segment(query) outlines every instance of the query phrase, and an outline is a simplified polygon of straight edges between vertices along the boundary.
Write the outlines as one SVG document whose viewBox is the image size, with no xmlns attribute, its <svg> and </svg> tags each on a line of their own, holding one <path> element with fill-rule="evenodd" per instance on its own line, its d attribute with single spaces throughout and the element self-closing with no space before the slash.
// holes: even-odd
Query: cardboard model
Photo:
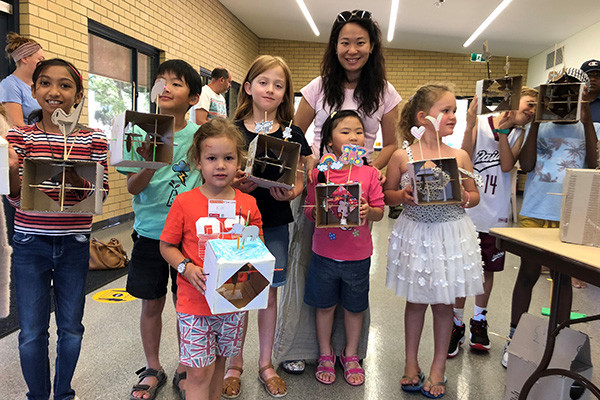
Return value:
<svg viewBox="0 0 600 400">
<path fill-rule="evenodd" d="M 600 193 L 600 170 L 584 169 L 567 169 L 563 184 L 563 192 L 561 209 L 560 232 L 560 239 L 565 242 L 600 247 L 600 198 L 597 193 Z"/>
<path fill-rule="evenodd" d="M 25 211 L 61 213 L 93 214 L 97 215 L 102 213 L 103 193 L 103 179 L 104 169 L 101 164 L 93 161 L 69 160 L 60 160 L 49 158 L 25 158 L 23 162 L 23 168 L 21 198 L 21 209 Z M 68 168 L 73 168 L 77 174 L 92 184 L 95 189 L 71 187 L 63 182 L 62 177 Z"/>
<path fill-rule="evenodd" d="M 519 110 L 520 94 L 522 87 L 522 76 L 512 76 L 493 79 L 485 79 L 477 81 L 476 88 L 476 93 L 478 100 L 478 104 L 477 115 L 488 114 L 494 112 Z"/>
<path fill-rule="evenodd" d="M 362 189 L 360 182 L 355 182 L 351 183 L 339 184 L 333 183 L 319 184 L 315 186 L 316 227 L 320 228 L 353 227 L 359 226 L 363 223 L 360 217 L 360 210 Z"/>
<path fill-rule="evenodd" d="M 9 165 L 8 146 L 8 142 L 4 138 L 0 136 L 0 195 L 5 195 L 9 194 L 10 190 L 9 185 Z"/>
<path fill-rule="evenodd" d="M 248 238 L 244 242 L 236 240 L 216 239 L 206 241 L 205 256 L 203 270 L 207 275 L 205 296 L 212 313 L 217 314 L 267 308 L 269 286 L 273 278 L 275 259 L 259 238 Z"/>
<path fill-rule="evenodd" d="M 112 138 L 110 142 L 110 165 L 118 166 L 157 169 L 172 163 L 174 141 L 175 117 L 168 115 L 143 113 L 132 111 L 126 111 L 115 117 L 112 128 Z M 149 147 L 151 155 L 150 161 L 142 160 L 137 153 L 137 149 L 143 146 Z"/>
<path fill-rule="evenodd" d="M 413 195 L 415 203 L 423 205 L 456 204 L 462 203 L 462 194 L 459 169 L 455 158 L 441 158 L 439 159 L 413 161 L 408 163 L 408 171 L 411 181 L 411 185 L 413 189 Z"/>
<path fill-rule="evenodd" d="M 538 93 L 538 105 L 536 111 L 536 122 L 554 121 L 571 122 L 576 122 L 580 120 L 581 114 L 581 103 L 584 83 L 552 83 L 540 85 Z"/>
<path fill-rule="evenodd" d="M 289 190 L 295 186 L 296 176 L 300 157 L 301 145 L 298 143 L 287 141 L 263 134 L 259 134 L 249 143 L 248 154 L 248 159 L 245 170 L 248 176 L 248 180 L 256 183 L 261 187 L 267 188 L 274 187 L 281 187 Z"/>
<path fill-rule="evenodd" d="M 548 326 L 548 320 L 525 313 L 521 318 L 508 349 L 508 360 L 506 378 L 506 388 L 504 400 L 517 400 L 524 384 L 538 366 L 545 349 Z M 589 337 L 585 334 L 570 328 L 563 328 L 556 339 L 553 355 L 548 368 L 559 368 L 576 372 L 591 380 L 593 370 Z M 590 399 L 590 392 L 586 390 L 582 397 L 570 397 L 571 386 L 574 380 L 563 376 L 548 376 L 540 379 L 535 383 L 530 392 L 528 398 L 533 399 L 555 400 L 575 398 L 580 399 Z"/>
</svg>

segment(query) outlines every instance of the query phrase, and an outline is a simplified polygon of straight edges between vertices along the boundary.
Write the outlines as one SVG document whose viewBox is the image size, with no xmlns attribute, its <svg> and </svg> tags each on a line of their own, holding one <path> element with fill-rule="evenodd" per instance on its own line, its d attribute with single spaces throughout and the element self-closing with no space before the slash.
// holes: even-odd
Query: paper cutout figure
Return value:
<svg viewBox="0 0 600 400">
<path fill-rule="evenodd" d="M 76 128 L 81 114 L 82 113 L 85 96 L 83 96 L 81 100 L 77 106 L 73 109 L 71 113 L 67 115 L 61 108 L 56 109 L 53 113 L 51 119 L 54 124 L 58 125 L 61 132 L 65 138 L 71 134 Z M 65 160 L 67 157 L 67 153 L 65 153 Z"/>
<path fill-rule="evenodd" d="M 242 243 L 243 243 L 248 239 L 254 240 L 259 239 L 259 230 L 258 226 L 250 225 L 243 228 L 241 239 Z"/>
<path fill-rule="evenodd" d="M 291 127 L 288 126 L 287 128 L 286 126 L 282 134 L 285 141 L 292 138 L 292 132 Z"/>
<path fill-rule="evenodd" d="M 273 125 L 273 121 L 271 120 L 268 121 L 264 120 L 260 122 L 254 122 L 255 125 L 254 132 L 260 134 L 268 134 L 271 129 Z"/>
<path fill-rule="evenodd" d="M 417 140 L 421 140 L 422 137 L 425 131 L 426 130 L 424 126 L 416 127 L 418 126 L 413 126 L 410 131 L 411 133 Z"/>
<path fill-rule="evenodd" d="M 443 116 L 443 113 L 439 113 L 437 117 L 435 118 L 431 116 L 426 116 L 425 118 L 431 122 L 436 132 L 440 131 L 439 130 L 440 122 Z"/>
<path fill-rule="evenodd" d="M 354 145 L 346 144 L 342 146 L 342 154 L 339 161 L 340 161 L 344 164 L 350 164 L 354 166 L 363 166 L 364 162 L 362 157 L 367 154 L 367 150 L 363 147 L 358 146 Z"/>
<path fill-rule="evenodd" d="M 151 102 L 156 103 L 159 96 L 163 94 L 165 89 L 166 89 L 166 80 L 162 78 L 158 79 L 157 79 L 151 90 L 150 96 Z"/>
</svg>

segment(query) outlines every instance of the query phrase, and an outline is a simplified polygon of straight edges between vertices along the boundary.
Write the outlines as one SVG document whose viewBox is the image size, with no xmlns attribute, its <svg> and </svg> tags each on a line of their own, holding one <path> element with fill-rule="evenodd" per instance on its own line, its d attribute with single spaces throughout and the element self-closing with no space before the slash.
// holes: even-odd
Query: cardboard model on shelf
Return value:
<svg viewBox="0 0 600 400">
<path fill-rule="evenodd" d="M 515 110 L 519 110 L 520 94 L 522 87 L 522 76 L 507 76 L 502 78 L 490 79 L 485 79 L 477 81 L 476 88 L 476 93 L 478 100 L 478 104 L 477 115 L 486 114 L 495 112 Z"/>
<path fill-rule="evenodd" d="M 172 163 L 174 142 L 175 118 L 170 115 L 144 113 L 132 111 L 126 111 L 115 117 L 112 128 L 112 138 L 110 142 L 110 165 L 118 166 L 157 169 Z M 140 146 L 147 146 L 152 154 L 150 160 L 141 160 L 135 153 Z"/>
<path fill-rule="evenodd" d="M 538 97 L 538 102 L 535 119 L 536 122 L 554 121 L 569 122 L 576 122 L 580 120 L 581 114 L 581 103 L 584 83 L 551 83 L 545 84 L 539 86 Z"/>
<path fill-rule="evenodd" d="M 205 297 L 213 314 L 218 314 L 267 308 L 269 288 L 273 278 L 275 259 L 258 237 L 242 240 L 213 239 L 206 242 L 203 270 L 207 275 Z"/>
<path fill-rule="evenodd" d="M 9 194 L 10 190 L 9 185 L 9 163 L 8 146 L 8 142 L 4 138 L 0 136 L 0 195 L 5 195 Z"/>
<path fill-rule="evenodd" d="M 317 228 L 356 227 L 361 225 L 360 210 L 362 190 L 360 182 L 353 182 L 344 184 L 328 183 L 317 184 L 315 187 L 315 200 L 316 214 L 315 223 Z"/>
<path fill-rule="evenodd" d="M 21 209 L 25 211 L 61 213 L 91 214 L 98 215 L 102 213 L 103 195 L 103 179 L 104 169 L 102 165 L 93 161 L 71 160 L 60 160 L 49 158 L 24 158 L 23 163 L 23 169 L 21 195 Z M 73 168 L 77 174 L 92 184 L 95 188 L 72 187 L 65 183 L 62 177 L 68 168 Z M 82 200 L 73 200 L 73 194 Z"/>
<path fill-rule="evenodd" d="M 246 174 L 248 175 L 247 179 L 255 183 L 264 188 L 277 187 L 281 187 L 289 190 L 295 186 L 297 170 L 299 163 L 301 147 L 299 143 L 284 140 L 263 134 L 259 134 L 249 143 L 248 154 L 248 160 L 245 169 Z"/>
<path fill-rule="evenodd" d="M 560 232 L 560 239 L 565 242 L 600 247 L 600 198 L 597 193 L 600 193 L 600 170 L 586 169 L 567 169 L 563 184 L 563 192 L 561 209 Z"/>
<path fill-rule="evenodd" d="M 462 202 L 462 194 L 459 169 L 455 158 L 440 158 L 437 159 L 414 161 L 408 163 L 408 171 L 411 181 L 411 185 L 413 189 L 413 195 L 415 203 L 422 205 L 459 204 Z"/>
</svg>

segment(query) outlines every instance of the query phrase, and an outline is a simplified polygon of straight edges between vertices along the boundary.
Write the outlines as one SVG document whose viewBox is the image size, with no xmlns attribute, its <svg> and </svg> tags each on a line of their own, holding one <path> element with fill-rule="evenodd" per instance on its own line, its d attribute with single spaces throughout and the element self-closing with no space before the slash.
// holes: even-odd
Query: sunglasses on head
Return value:
<svg viewBox="0 0 600 400">
<path fill-rule="evenodd" d="M 336 18 L 336 22 L 341 23 L 348 22 L 352 20 L 365 19 L 372 19 L 372 15 L 371 12 L 363 10 L 354 10 L 352 11 L 344 11 L 338 14 Z"/>
</svg>

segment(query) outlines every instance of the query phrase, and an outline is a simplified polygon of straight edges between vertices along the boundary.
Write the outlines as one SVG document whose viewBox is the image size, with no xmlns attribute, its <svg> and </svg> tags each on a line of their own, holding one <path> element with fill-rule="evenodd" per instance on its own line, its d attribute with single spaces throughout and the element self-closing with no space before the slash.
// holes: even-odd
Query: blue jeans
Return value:
<svg viewBox="0 0 600 400">
<path fill-rule="evenodd" d="M 49 400 L 51 386 L 48 348 L 49 344 L 50 296 L 51 288 L 54 288 L 54 303 L 58 337 L 54 382 L 54 400 L 70 400 L 75 396 L 75 392 L 70 385 L 80 352 L 82 338 L 84 330 L 82 320 L 84 308 L 86 279 L 89 266 L 89 236 L 80 234 L 61 236 L 49 236 L 25 234 L 16 232 L 13 239 L 14 258 L 13 262 L 18 316 L 21 331 L 19 335 L 19 349 L 22 372 L 29 390 L 26 397 L 31 400 Z"/>
</svg>

